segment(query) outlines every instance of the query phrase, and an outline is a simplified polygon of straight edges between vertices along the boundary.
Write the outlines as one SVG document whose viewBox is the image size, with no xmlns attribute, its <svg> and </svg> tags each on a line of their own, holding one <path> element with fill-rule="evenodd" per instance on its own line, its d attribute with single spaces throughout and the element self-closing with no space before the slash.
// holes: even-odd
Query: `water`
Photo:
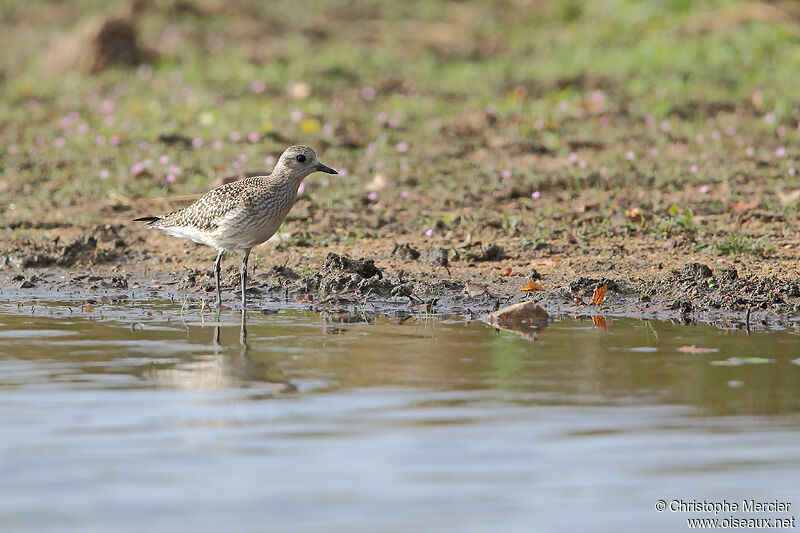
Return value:
<svg viewBox="0 0 800 533">
<path fill-rule="evenodd" d="M 52 303 L 0 305 L 0 531 L 557 531 L 684 530 L 687 518 L 715 515 L 654 511 L 657 500 L 778 500 L 792 503 L 791 512 L 741 516 L 791 518 L 800 504 L 800 340 L 797 329 L 752 333 L 624 319 L 608 320 L 608 329 L 593 327 L 592 321 L 557 320 L 539 332 L 535 342 L 467 319 L 396 318 L 318 313 L 296 309 L 269 315 L 248 314 L 246 347 L 241 345 L 239 315 L 229 310 L 217 323 L 214 316 L 165 304 L 91 305 Z M 693 345 L 718 351 L 686 354 L 678 348 Z"/>
</svg>

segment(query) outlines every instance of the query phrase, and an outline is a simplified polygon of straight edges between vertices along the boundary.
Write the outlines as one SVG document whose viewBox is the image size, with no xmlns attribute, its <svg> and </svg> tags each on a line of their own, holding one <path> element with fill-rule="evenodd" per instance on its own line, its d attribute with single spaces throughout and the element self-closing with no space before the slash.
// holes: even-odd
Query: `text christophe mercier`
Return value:
<svg viewBox="0 0 800 533">
<path fill-rule="evenodd" d="M 704 500 L 700 501 L 695 500 L 685 501 L 680 499 L 670 500 L 667 509 L 672 512 L 687 513 L 712 513 L 716 514 L 725 513 L 735 513 L 739 512 L 750 513 L 786 513 L 790 511 L 791 506 L 791 502 L 771 501 L 759 501 L 751 499 L 745 499 L 740 502 L 724 500 L 720 501 L 708 501 Z"/>
</svg>

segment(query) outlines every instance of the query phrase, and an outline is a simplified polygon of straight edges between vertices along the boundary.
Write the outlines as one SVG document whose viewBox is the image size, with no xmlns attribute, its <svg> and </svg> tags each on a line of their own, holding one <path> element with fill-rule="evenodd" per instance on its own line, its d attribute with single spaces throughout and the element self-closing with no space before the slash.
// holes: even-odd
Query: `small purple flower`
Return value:
<svg viewBox="0 0 800 533">
<path fill-rule="evenodd" d="M 689 169 L 690 173 L 697 173 L 699 169 L 698 165 L 696 164 L 692 164 Z"/>
<path fill-rule="evenodd" d="M 146 158 L 141 162 L 145 169 L 151 167 L 153 162 L 152 159 L 148 158 Z"/>
<path fill-rule="evenodd" d="M 338 172 L 339 176 L 344 177 L 348 175 L 348 169 L 346 168 L 340 168 L 342 169 L 338 169 Z"/>
<path fill-rule="evenodd" d="M 375 201 L 378 199 L 378 195 L 377 192 L 370 192 L 367 197 L 371 201 Z"/>
<path fill-rule="evenodd" d="M 241 163 L 245 163 L 248 162 L 249 158 L 249 157 L 246 153 L 242 153 L 237 156 L 237 160 L 241 162 Z"/>
<path fill-rule="evenodd" d="M 631 161 L 635 159 L 635 153 L 632 151 L 628 151 L 626 154 L 626 159 Z"/>
<path fill-rule="evenodd" d="M 170 159 L 168 155 L 161 155 L 158 159 L 158 163 L 162 165 L 166 165 L 169 163 Z"/>
<path fill-rule="evenodd" d="M 133 164 L 130 168 L 130 172 L 133 176 L 137 176 L 142 173 L 145 169 L 145 166 L 140 162 L 138 162 Z"/>
<path fill-rule="evenodd" d="M 234 161 L 232 165 L 234 169 L 238 170 L 239 169 L 243 166 L 242 165 L 239 161 Z"/>
<path fill-rule="evenodd" d="M 100 104 L 98 110 L 102 114 L 108 115 L 113 112 L 115 108 L 115 104 L 113 100 L 108 99 L 104 99 Z"/>
<path fill-rule="evenodd" d="M 401 198 L 406 199 L 410 196 L 409 195 L 408 191 L 404 190 L 400 193 Z"/>
<path fill-rule="evenodd" d="M 786 131 L 785 127 L 781 125 L 776 128 L 776 134 L 779 136 L 777 137 L 782 137 L 785 135 Z"/>
<path fill-rule="evenodd" d="M 785 156 L 786 154 L 786 149 L 783 147 L 778 147 L 780 148 L 776 149 L 775 154 L 776 157 L 781 158 Z"/>
<path fill-rule="evenodd" d="M 384 112 L 380 112 L 377 116 L 377 119 L 378 123 L 383 125 L 387 123 L 388 123 L 389 119 L 388 113 Z"/>
<path fill-rule="evenodd" d="M 721 139 L 721 135 L 720 131 L 717 130 L 713 130 L 712 133 L 712 139 L 717 140 Z"/>
<path fill-rule="evenodd" d="M 666 133 L 671 131 L 671 125 L 669 121 L 667 120 L 663 120 L 660 125 L 660 128 L 662 132 Z"/>
<path fill-rule="evenodd" d="M 495 117 L 497 113 L 497 111 L 496 107 L 492 104 L 488 104 L 484 109 L 485 113 L 491 117 Z"/>
<path fill-rule="evenodd" d="M 294 109 L 290 114 L 290 120 L 293 122 L 298 123 L 303 119 L 304 115 L 302 111 L 298 109 Z"/>
<path fill-rule="evenodd" d="M 144 141 L 140 141 L 139 146 L 140 150 L 146 150 L 149 148 L 149 144 L 148 142 L 143 140 Z"/>
<path fill-rule="evenodd" d="M 376 93 L 375 89 L 370 86 L 366 86 L 361 89 L 360 94 L 362 99 L 366 101 L 372 101 L 375 99 Z"/>
<path fill-rule="evenodd" d="M 512 170 L 510 169 L 506 169 L 501 172 L 501 178 L 506 179 L 508 179 L 512 177 Z"/>
<path fill-rule="evenodd" d="M 220 140 L 215 140 L 212 144 L 211 146 L 213 150 L 218 151 L 222 149 L 223 147 L 223 142 Z"/>
<path fill-rule="evenodd" d="M 725 134 L 729 136 L 731 136 L 735 135 L 736 131 L 736 128 L 733 126 L 729 126 L 725 128 Z"/>
<path fill-rule="evenodd" d="M 59 137 L 54 140 L 53 144 L 55 148 L 63 148 L 65 145 L 65 140 L 63 137 Z"/>
<path fill-rule="evenodd" d="M 788 170 L 788 175 L 790 176 L 794 176 L 796 175 L 796 171 L 795 167 L 790 167 Z"/>
<path fill-rule="evenodd" d="M 112 127 L 115 123 L 115 119 L 113 115 L 109 115 L 108 117 L 107 115 L 103 121 L 103 124 L 108 127 Z"/>
<path fill-rule="evenodd" d="M 541 196 L 541 195 L 540 191 L 535 191 L 531 194 L 531 198 L 534 200 L 538 200 Z"/>
<path fill-rule="evenodd" d="M 101 169 L 98 175 L 99 179 L 103 180 L 107 179 L 110 175 L 110 174 L 109 170 L 105 169 Z"/>
<path fill-rule="evenodd" d="M 112 146 L 117 146 L 120 144 L 121 140 L 120 136 L 116 135 L 113 135 L 109 137 L 109 144 Z"/>
<path fill-rule="evenodd" d="M 232 131 L 228 136 L 229 141 L 234 143 L 239 141 L 241 138 L 241 134 L 237 131 Z"/>
<path fill-rule="evenodd" d="M 85 135 L 89 131 L 89 127 L 86 123 L 82 123 L 77 126 L 76 131 L 77 133 L 81 135 Z"/>
<path fill-rule="evenodd" d="M 578 165 L 580 169 L 586 169 L 588 165 L 586 161 L 584 160 L 580 160 L 582 161 L 579 161 Z"/>
<path fill-rule="evenodd" d="M 610 121 L 608 117 L 609 116 L 603 115 L 598 120 L 599 125 L 602 127 L 606 127 L 609 125 Z"/>
<path fill-rule="evenodd" d="M 658 157 L 659 153 L 659 149 L 657 148 L 652 148 L 650 151 L 650 153 L 651 157 L 655 158 Z"/>
<path fill-rule="evenodd" d="M 776 117 L 774 113 L 767 113 L 764 117 L 764 122 L 769 125 L 771 125 L 775 123 L 776 119 Z"/>
<path fill-rule="evenodd" d="M 256 80 L 251 81 L 249 88 L 253 94 L 260 94 L 264 92 L 266 88 L 266 84 L 263 80 L 259 79 L 254 79 Z"/>
<path fill-rule="evenodd" d="M 323 135 L 328 136 L 328 137 L 333 136 L 335 132 L 335 127 L 331 124 L 327 123 L 323 125 L 322 130 Z"/>
<path fill-rule="evenodd" d="M 596 90 L 591 93 L 591 101 L 596 104 L 598 104 L 598 105 L 603 103 L 605 99 L 605 95 L 604 91 L 600 90 Z"/>
<path fill-rule="evenodd" d="M 568 157 L 568 161 L 573 164 L 578 160 L 578 157 L 577 153 L 573 152 L 571 152 Z"/>
<path fill-rule="evenodd" d="M 265 157 L 264 161 L 264 165 L 268 167 L 274 165 L 276 161 L 276 159 L 273 155 L 269 155 Z"/>
<path fill-rule="evenodd" d="M 194 137 L 196 138 L 193 138 L 191 143 L 193 148 L 201 148 L 203 145 L 203 139 L 198 137 Z"/>
<path fill-rule="evenodd" d="M 710 191 L 711 187 L 708 185 L 704 185 L 699 188 L 699 192 L 702 194 L 706 194 Z"/>
<path fill-rule="evenodd" d="M 376 146 L 375 142 L 370 142 L 366 150 L 366 157 L 370 158 L 374 156 L 376 151 Z"/>
<path fill-rule="evenodd" d="M 182 174 L 183 170 L 181 166 L 175 165 L 170 165 L 167 170 L 169 174 L 179 175 Z"/>
<path fill-rule="evenodd" d="M 260 136 L 258 132 L 252 131 L 254 132 L 249 133 L 248 137 L 248 141 L 251 143 L 256 143 L 260 140 Z"/>
<path fill-rule="evenodd" d="M 425 235 L 428 237 L 432 237 L 434 233 L 433 229 L 430 228 L 425 231 Z"/>
<path fill-rule="evenodd" d="M 320 183 L 322 187 L 328 187 L 330 184 L 330 180 L 327 178 L 323 178 Z"/>
<path fill-rule="evenodd" d="M 400 168 L 401 172 L 406 173 L 409 171 L 409 166 L 407 162 L 403 161 L 402 163 L 401 161 Z"/>
<path fill-rule="evenodd" d="M 170 173 L 166 176 L 166 180 L 168 183 L 172 183 L 176 181 L 176 175 Z"/>
<path fill-rule="evenodd" d="M 15 155 L 18 153 L 19 149 L 17 145 L 11 145 L 8 147 L 8 151 L 9 155 Z"/>
</svg>

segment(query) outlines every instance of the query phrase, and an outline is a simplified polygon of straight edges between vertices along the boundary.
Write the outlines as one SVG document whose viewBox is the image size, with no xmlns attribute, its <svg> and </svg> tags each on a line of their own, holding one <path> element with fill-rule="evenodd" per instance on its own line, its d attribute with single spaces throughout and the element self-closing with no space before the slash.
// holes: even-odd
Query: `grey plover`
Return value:
<svg viewBox="0 0 800 533">
<path fill-rule="evenodd" d="M 188 239 L 216 248 L 218 252 L 214 266 L 217 306 L 221 307 L 220 276 L 220 265 L 224 252 L 238 250 L 242 252 L 241 275 L 242 309 L 246 304 L 246 281 L 248 256 L 253 247 L 266 241 L 278 230 L 294 203 L 302 180 L 312 173 L 319 171 L 331 174 L 339 174 L 335 170 L 319 162 L 315 150 L 306 146 L 291 146 L 284 151 L 270 175 L 247 178 L 217 187 L 186 208 L 162 215 L 137 218 L 135 221 L 147 222 L 150 227 L 163 230 L 169 235 Z"/>
</svg>

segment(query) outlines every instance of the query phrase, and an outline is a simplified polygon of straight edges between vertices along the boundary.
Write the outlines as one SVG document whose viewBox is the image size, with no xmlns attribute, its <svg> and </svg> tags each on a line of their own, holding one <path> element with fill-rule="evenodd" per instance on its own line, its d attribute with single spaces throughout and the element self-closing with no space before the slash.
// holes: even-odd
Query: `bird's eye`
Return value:
<svg viewBox="0 0 800 533">
<path fill-rule="evenodd" d="M 307 162 L 306 161 L 307 159 L 305 155 L 301 154 L 296 156 L 296 160 L 301 163 Z"/>
</svg>

